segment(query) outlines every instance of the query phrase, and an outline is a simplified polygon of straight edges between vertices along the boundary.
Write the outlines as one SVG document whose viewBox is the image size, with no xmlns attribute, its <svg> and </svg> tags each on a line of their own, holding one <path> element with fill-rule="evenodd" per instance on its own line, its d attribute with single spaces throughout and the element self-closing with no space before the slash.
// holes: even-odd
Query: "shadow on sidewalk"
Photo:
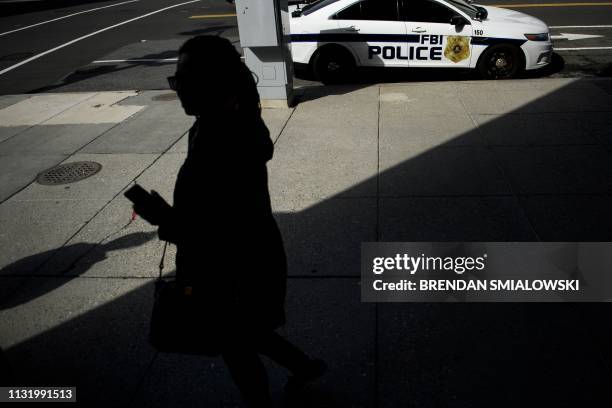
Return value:
<svg viewBox="0 0 612 408">
<path fill-rule="evenodd" d="M 80 276 L 89 270 L 93 265 L 107 259 L 109 252 L 125 249 L 135 248 L 157 237 L 156 232 L 137 232 L 117 238 L 104 244 L 88 243 L 77 243 L 43 252 L 21 259 L 7 266 L 0 270 L 0 277 L 26 277 L 30 278 L 19 282 L 11 295 L 6 295 L 0 299 L 0 310 L 12 308 L 28 302 L 56 289 L 66 283 L 70 279 Z M 65 277 L 69 279 L 37 279 L 36 272 L 49 262 L 53 262 L 55 256 L 71 260 L 70 265 L 60 270 L 47 270 L 43 277 Z M 87 255 L 87 262 L 79 262 Z"/>
<path fill-rule="evenodd" d="M 306 390 L 299 402 L 285 404 L 294 407 L 421 407 L 609 406 L 612 401 L 609 393 L 612 332 L 606 319 L 610 304 L 478 304 L 474 303 L 368 304 L 360 302 L 359 276 L 360 244 L 365 241 L 612 241 L 612 154 L 608 112 L 600 112 L 601 95 L 611 96 L 592 83 L 577 82 L 553 91 L 506 114 L 490 115 L 480 126 L 422 152 L 405 152 L 408 158 L 370 178 L 298 212 L 276 214 L 286 243 L 290 268 L 287 334 L 297 345 L 330 362 L 330 374 Z M 146 342 L 154 286 L 149 282 L 121 297 L 5 350 L 15 369 L 18 384 L 78 386 L 78 399 L 83 406 L 194 406 L 221 407 L 240 399 L 222 365 L 208 359 L 156 354 Z M 271 384 L 276 391 L 284 379 L 282 372 L 271 372 Z M 419 118 L 406 114 L 406 129 Z M 407 131 L 402 137 L 420 137 Z"/>
</svg>

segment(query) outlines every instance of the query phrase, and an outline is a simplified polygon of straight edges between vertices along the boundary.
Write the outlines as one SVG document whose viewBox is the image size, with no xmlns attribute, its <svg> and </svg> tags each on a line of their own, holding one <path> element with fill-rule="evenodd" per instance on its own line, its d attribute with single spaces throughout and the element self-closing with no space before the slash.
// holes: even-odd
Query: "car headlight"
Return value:
<svg viewBox="0 0 612 408">
<path fill-rule="evenodd" d="M 548 41 L 549 37 L 549 34 L 547 33 L 540 33 L 536 34 L 524 34 L 527 39 L 533 41 Z"/>
</svg>

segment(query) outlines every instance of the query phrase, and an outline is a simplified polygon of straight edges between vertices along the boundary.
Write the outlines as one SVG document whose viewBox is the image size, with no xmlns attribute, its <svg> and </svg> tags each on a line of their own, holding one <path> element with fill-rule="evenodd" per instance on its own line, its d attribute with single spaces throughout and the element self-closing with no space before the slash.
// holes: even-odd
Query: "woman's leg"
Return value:
<svg viewBox="0 0 612 408">
<path fill-rule="evenodd" d="M 272 330 L 269 330 L 264 332 L 260 332 L 256 337 L 256 341 L 255 345 L 257 352 L 267 356 L 280 365 L 285 367 L 295 374 L 299 373 L 310 364 L 311 360 L 305 353 L 287 340 Z"/>
<path fill-rule="evenodd" d="M 294 392 L 300 389 L 307 383 L 323 375 L 327 370 L 327 366 L 324 361 L 310 358 L 303 352 L 287 340 L 272 330 L 261 332 L 257 335 L 255 344 L 257 352 L 266 355 L 279 364 L 285 367 L 291 371 L 293 375 L 289 379 L 285 386 L 286 392 Z"/>
<path fill-rule="evenodd" d="M 264 408 L 272 408 L 272 402 L 269 389 L 267 373 L 263 364 L 257 353 L 249 347 L 238 347 L 234 346 L 229 348 L 221 354 L 235 383 L 239 389 L 245 402 L 249 407 Z"/>
</svg>

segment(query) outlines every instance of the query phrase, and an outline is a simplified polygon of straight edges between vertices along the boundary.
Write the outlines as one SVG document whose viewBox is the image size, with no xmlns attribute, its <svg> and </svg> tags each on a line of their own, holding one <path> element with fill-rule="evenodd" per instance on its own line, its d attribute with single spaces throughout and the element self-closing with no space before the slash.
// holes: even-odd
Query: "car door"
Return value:
<svg viewBox="0 0 612 408">
<path fill-rule="evenodd" d="M 466 68 L 470 66 L 472 27 L 468 19 L 456 10 L 442 1 L 430 0 L 399 0 L 399 13 L 400 19 L 406 22 L 408 36 L 417 36 L 415 42 L 409 44 L 408 52 L 409 58 L 409 67 L 443 67 Z M 453 17 L 461 24 L 450 24 Z"/>
<path fill-rule="evenodd" d="M 339 11 L 334 17 L 338 23 L 339 37 L 346 46 L 351 49 L 358 59 L 357 64 L 363 66 L 408 66 L 406 31 L 406 25 L 403 21 L 399 21 L 398 8 L 398 0 L 360 0 Z"/>
</svg>

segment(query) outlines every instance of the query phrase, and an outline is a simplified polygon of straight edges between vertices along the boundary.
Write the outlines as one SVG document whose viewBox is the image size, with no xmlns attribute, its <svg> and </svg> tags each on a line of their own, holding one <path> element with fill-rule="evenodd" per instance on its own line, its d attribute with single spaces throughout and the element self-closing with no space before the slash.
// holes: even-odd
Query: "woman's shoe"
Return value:
<svg viewBox="0 0 612 408">
<path fill-rule="evenodd" d="M 291 393 L 297 391 L 301 389 L 309 382 L 322 376 L 326 372 L 328 368 L 326 363 L 322 360 L 318 359 L 311 359 L 309 363 L 301 372 L 289 377 L 287 382 L 284 387 L 284 389 L 287 393 Z"/>
</svg>

